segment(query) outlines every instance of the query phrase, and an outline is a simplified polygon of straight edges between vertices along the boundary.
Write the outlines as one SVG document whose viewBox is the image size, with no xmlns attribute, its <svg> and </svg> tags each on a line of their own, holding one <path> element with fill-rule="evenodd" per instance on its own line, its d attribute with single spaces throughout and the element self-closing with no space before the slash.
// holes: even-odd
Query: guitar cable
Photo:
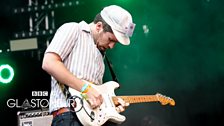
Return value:
<svg viewBox="0 0 224 126">
<path fill-rule="evenodd" d="M 75 110 L 75 107 L 78 107 L 75 105 L 75 107 L 74 107 L 74 105 L 71 105 L 71 102 L 70 101 L 68 102 L 70 107 L 69 107 L 70 111 L 72 111 L 76 113 L 81 111 L 81 109 L 84 109 L 85 113 L 89 116 L 92 122 L 94 120 L 94 117 L 93 116 L 94 116 L 94 112 L 92 110 L 91 113 L 89 114 L 84 106 L 84 103 L 83 103 L 83 98 L 80 97 L 76 95 L 71 96 L 68 99 L 71 99 L 75 101 L 75 104 L 76 104 L 76 102 L 75 99 L 77 99 L 78 98 L 80 100 L 81 106 L 80 109 L 77 110 Z"/>
</svg>

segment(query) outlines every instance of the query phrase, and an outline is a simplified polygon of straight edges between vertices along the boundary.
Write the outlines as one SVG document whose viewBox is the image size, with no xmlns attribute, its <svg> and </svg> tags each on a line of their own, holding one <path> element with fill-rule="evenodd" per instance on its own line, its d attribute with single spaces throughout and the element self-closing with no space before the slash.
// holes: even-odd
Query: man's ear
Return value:
<svg viewBox="0 0 224 126">
<path fill-rule="evenodd" d="M 99 32 L 102 30 L 103 30 L 103 26 L 102 21 L 101 23 L 100 21 L 96 23 L 96 31 Z"/>
</svg>

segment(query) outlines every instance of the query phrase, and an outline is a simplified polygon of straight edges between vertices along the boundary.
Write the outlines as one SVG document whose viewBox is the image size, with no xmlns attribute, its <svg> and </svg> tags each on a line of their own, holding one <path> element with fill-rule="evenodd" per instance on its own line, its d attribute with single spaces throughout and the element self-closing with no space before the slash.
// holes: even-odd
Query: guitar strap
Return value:
<svg viewBox="0 0 224 126">
<path fill-rule="evenodd" d="M 58 80 L 57 83 L 60 87 L 64 95 L 65 95 L 66 101 L 69 105 L 69 109 L 74 112 L 75 110 L 75 106 L 74 108 L 75 104 L 75 103 L 70 101 L 72 101 L 72 96 L 68 89 L 68 86 L 59 82 Z"/>
<path fill-rule="evenodd" d="M 118 80 L 116 75 L 115 74 L 114 70 L 113 69 L 113 65 L 112 64 L 106 55 L 105 54 L 105 58 L 109 68 L 112 78 L 112 80 L 118 83 Z"/>
<path fill-rule="evenodd" d="M 57 81 L 57 82 L 59 85 L 62 91 L 66 98 L 67 99 L 72 96 L 71 95 L 71 94 L 68 89 L 68 86 Z"/>
</svg>

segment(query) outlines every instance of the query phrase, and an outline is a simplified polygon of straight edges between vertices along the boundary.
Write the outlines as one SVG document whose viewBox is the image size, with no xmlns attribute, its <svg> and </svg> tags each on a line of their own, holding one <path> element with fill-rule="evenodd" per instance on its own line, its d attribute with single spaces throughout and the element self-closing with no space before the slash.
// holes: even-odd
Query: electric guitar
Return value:
<svg viewBox="0 0 224 126">
<path fill-rule="evenodd" d="M 96 108 L 97 109 L 92 109 L 89 104 L 85 99 L 83 99 L 80 92 L 71 88 L 69 88 L 69 90 L 72 96 L 76 96 L 75 100 L 76 104 L 74 109 L 75 109 L 77 116 L 81 123 L 85 126 L 99 126 L 103 125 L 106 121 L 110 121 L 119 124 L 125 121 L 126 117 L 120 114 L 116 111 L 116 105 L 120 103 L 118 103 L 118 98 L 120 98 L 127 102 L 131 104 L 133 103 L 154 102 L 159 102 L 163 105 L 167 105 L 168 104 L 174 107 L 175 103 L 175 102 L 172 98 L 164 96 L 158 93 L 154 95 L 131 96 L 116 96 L 114 92 L 115 89 L 119 87 L 119 83 L 112 81 L 108 81 L 110 82 L 107 82 L 102 85 L 96 85 L 88 83 L 92 86 L 92 87 L 99 91 L 102 95 L 104 100 L 100 107 Z"/>
</svg>

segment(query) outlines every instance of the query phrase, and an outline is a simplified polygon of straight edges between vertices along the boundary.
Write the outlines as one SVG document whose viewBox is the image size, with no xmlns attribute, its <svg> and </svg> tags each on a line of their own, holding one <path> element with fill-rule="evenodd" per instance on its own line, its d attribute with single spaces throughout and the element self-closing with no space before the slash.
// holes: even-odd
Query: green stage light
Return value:
<svg viewBox="0 0 224 126">
<path fill-rule="evenodd" d="M 12 67 L 10 65 L 6 64 L 2 64 L 1 66 L 0 64 L 0 83 L 2 83 L 6 84 L 11 82 L 14 76 L 14 71 Z"/>
</svg>

